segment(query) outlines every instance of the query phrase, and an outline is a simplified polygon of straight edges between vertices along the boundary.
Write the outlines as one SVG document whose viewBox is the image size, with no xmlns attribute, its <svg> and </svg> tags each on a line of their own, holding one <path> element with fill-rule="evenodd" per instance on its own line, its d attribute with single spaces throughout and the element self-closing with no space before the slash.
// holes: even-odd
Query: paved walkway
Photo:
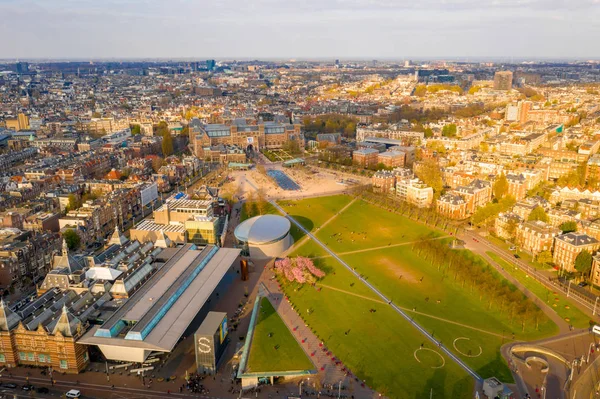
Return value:
<svg viewBox="0 0 600 399">
<path fill-rule="evenodd" d="M 289 301 L 285 300 L 285 294 L 280 290 L 279 285 L 276 279 L 266 279 L 261 282 L 267 291 L 267 296 L 290 331 L 304 351 L 314 364 L 322 384 L 327 384 L 337 386 L 342 381 L 342 386 L 351 389 L 342 392 L 349 392 L 357 398 L 380 398 L 379 394 L 365 386 L 364 388 L 358 383 L 354 379 L 350 372 L 346 377 L 343 364 L 336 365 L 337 358 L 328 350 L 309 328 L 298 314 L 291 306 Z"/>
<path fill-rule="evenodd" d="M 462 368 L 475 379 L 479 383 L 482 379 L 479 375 L 442 344 L 435 339 L 422 327 L 417 323 L 407 314 L 376 288 L 359 275 L 355 270 L 346 263 L 311 233 L 307 230 L 274 201 L 269 202 L 301 230 L 317 243 L 321 247 L 330 254 L 353 275 L 369 288 L 379 297 L 390 305 L 394 311 L 395 311 L 411 324 L 415 328 L 434 344 L 438 346 L 445 354 Z"/>
</svg>

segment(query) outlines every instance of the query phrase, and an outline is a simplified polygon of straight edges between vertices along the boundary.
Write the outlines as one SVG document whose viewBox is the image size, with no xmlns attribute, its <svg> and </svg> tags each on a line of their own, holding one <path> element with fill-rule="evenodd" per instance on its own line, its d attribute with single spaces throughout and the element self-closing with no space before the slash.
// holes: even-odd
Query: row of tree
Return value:
<svg viewBox="0 0 600 399">
<path fill-rule="evenodd" d="M 319 133 L 341 133 L 344 137 L 353 138 L 356 136 L 356 131 L 357 121 L 355 117 L 338 114 L 325 114 L 327 115 L 309 116 L 305 116 L 303 119 L 304 129 L 309 137 L 311 133 L 315 135 Z"/>
<path fill-rule="evenodd" d="M 367 189 L 359 189 L 355 190 L 353 194 L 358 195 L 364 200 L 369 203 L 397 213 L 412 220 L 437 228 L 455 233 L 458 229 L 451 224 L 451 220 L 441 215 L 432 208 L 420 208 L 394 197 L 388 195 L 375 193 Z"/>
<path fill-rule="evenodd" d="M 479 259 L 468 256 L 466 252 L 451 249 L 447 244 L 439 240 L 432 240 L 428 237 L 424 237 L 413 245 L 413 249 L 419 257 L 429 262 L 442 273 L 442 281 L 447 278 L 451 278 L 465 290 L 469 290 L 471 294 L 478 295 L 480 301 L 487 303 L 489 311 L 493 308 L 500 312 L 509 314 L 512 323 L 516 318 L 520 320 L 522 331 L 525 331 L 526 323 L 531 322 L 535 323 L 535 329 L 538 330 L 538 324 L 544 314 L 537 306 L 515 287 L 503 279 L 498 278 L 490 265 Z"/>
</svg>

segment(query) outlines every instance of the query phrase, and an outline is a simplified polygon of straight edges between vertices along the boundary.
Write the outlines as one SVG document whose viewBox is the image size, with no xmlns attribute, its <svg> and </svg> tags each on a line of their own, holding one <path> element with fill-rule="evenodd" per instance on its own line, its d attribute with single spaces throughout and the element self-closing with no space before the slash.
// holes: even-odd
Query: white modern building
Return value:
<svg viewBox="0 0 600 399">
<path fill-rule="evenodd" d="M 261 215 L 246 220 L 236 227 L 234 234 L 237 240 L 242 243 L 252 259 L 267 259 L 280 256 L 291 247 L 293 240 L 290 234 L 291 223 L 287 218 L 277 215 Z"/>
</svg>

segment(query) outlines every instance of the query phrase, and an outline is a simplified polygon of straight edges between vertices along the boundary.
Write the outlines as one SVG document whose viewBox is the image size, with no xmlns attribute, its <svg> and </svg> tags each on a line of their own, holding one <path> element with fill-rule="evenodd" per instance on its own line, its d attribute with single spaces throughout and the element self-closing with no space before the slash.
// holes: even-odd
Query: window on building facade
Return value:
<svg viewBox="0 0 600 399">
<path fill-rule="evenodd" d="M 20 360 L 26 360 L 26 354 L 23 352 L 19 352 L 19 356 Z"/>
<path fill-rule="evenodd" d="M 63 369 L 67 369 L 68 367 L 68 362 L 65 360 L 60 360 L 60 368 Z"/>
<path fill-rule="evenodd" d="M 5 355 L 0 353 L 0 362 L 5 362 Z"/>
<path fill-rule="evenodd" d="M 30 361 L 35 361 L 35 354 L 33 352 L 29 352 L 27 355 L 27 360 Z"/>
</svg>

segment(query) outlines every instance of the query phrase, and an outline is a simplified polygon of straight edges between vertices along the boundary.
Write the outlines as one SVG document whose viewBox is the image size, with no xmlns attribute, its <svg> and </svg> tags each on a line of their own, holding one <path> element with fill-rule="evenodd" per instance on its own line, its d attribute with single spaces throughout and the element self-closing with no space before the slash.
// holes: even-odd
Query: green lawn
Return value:
<svg viewBox="0 0 600 399">
<path fill-rule="evenodd" d="M 526 272 L 515 266 L 510 264 L 491 251 L 486 252 L 486 254 L 505 269 L 504 270 L 514 277 L 541 300 L 545 302 L 555 310 L 558 315 L 577 328 L 585 328 L 589 327 L 589 317 L 570 302 L 565 296 L 547 288 L 536 280 L 528 276 Z"/>
<path fill-rule="evenodd" d="M 268 372 L 299 371 L 315 369 L 314 365 L 305 353 L 275 310 L 270 301 L 266 298 L 262 298 L 260 304 L 259 313 L 252 340 L 249 357 L 247 365 L 247 372 Z"/>
<path fill-rule="evenodd" d="M 325 344 L 346 366 L 369 386 L 391 398 L 427 398 L 432 388 L 436 398 L 463 398 L 472 396 L 473 379 L 463 370 L 448 358 L 385 303 L 381 302 L 369 289 L 333 258 L 319 258 L 316 263 L 321 267 L 326 263 L 328 275 L 315 287 L 284 283 L 283 287 L 287 295 L 311 328 Z M 420 362 L 414 359 L 415 353 L 423 342 L 428 349 L 434 350 L 441 355 L 445 364 L 442 368 L 433 368 L 441 365 L 442 360 L 438 355 L 425 349 L 417 352 Z M 307 255 L 315 252 L 308 244 L 298 250 Z M 309 315 L 305 309 L 313 310 Z"/>
<path fill-rule="evenodd" d="M 309 231 L 315 230 L 334 215 L 351 201 L 352 197 L 345 195 L 335 195 L 331 196 L 312 198 L 296 201 L 283 200 L 278 202 L 281 207 L 305 228 Z"/>
<path fill-rule="evenodd" d="M 545 314 L 540 314 L 537 326 L 532 322 L 522 323 L 521 319 L 513 319 L 496 305 L 490 307 L 490 298 L 475 291 L 467 284 L 464 288 L 461 281 L 454 281 L 451 276 L 444 278 L 441 270 L 420 258 L 411 250 L 411 246 L 400 246 L 386 249 L 342 256 L 344 260 L 357 271 L 367 277 L 369 281 L 399 306 L 404 307 L 424 328 L 438 336 L 451 350 L 484 378 L 495 376 L 506 382 L 512 382 L 512 376 L 505 362 L 500 355 L 500 345 L 513 338 L 513 332 L 516 339 L 535 339 L 552 335 L 558 332 L 558 328 Z M 482 354 L 475 357 L 468 356 L 468 350 L 461 352 L 453 347 L 452 342 L 461 336 L 469 340 L 459 339 L 461 345 L 476 345 L 477 353 L 481 345 Z"/>
<path fill-rule="evenodd" d="M 317 233 L 317 237 L 336 253 L 341 253 L 349 251 L 371 248 L 413 241 L 425 235 L 430 234 L 437 236 L 441 235 L 442 231 L 435 231 L 422 224 L 414 222 L 407 218 L 367 203 L 363 201 L 356 201 L 333 221 Z"/>
<path fill-rule="evenodd" d="M 499 351 L 501 344 L 514 339 L 535 339 L 554 334 L 559 330 L 541 311 L 535 323 L 514 318 L 502 311 L 485 295 L 449 277 L 413 252 L 411 242 L 424 237 L 441 237 L 443 233 L 361 201 L 357 201 L 316 234 L 333 252 L 342 253 L 373 248 L 379 249 L 348 254 L 341 256 L 346 262 L 399 306 L 403 307 L 426 329 L 431 332 L 483 377 L 495 376 L 506 382 L 512 382 L 512 376 Z M 465 372 L 448 359 L 444 368 L 436 369 L 414 360 L 414 352 L 426 339 L 346 269 L 311 239 L 294 250 L 292 256 L 299 254 L 310 257 L 328 274 L 314 287 L 299 287 L 294 284 L 283 284 L 286 293 L 308 323 L 321 338 L 350 369 L 376 389 L 392 397 L 420 398 L 427 395 L 432 386 L 435 393 L 443 392 L 444 397 L 469 397 L 473 383 Z M 331 210 L 328 215 L 310 211 L 315 205 L 307 206 L 302 200 L 285 204 L 287 212 L 311 219 L 313 228 L 329 218 L 336 212 Z M 429 362 L 439 360 L 435 354 L 429 352 Z M 498 278 L 502 278 L 495 271 L 490 270 Z M 448 385 L 451 379 L 457 384 Z M 311 309 L 310 315 L 304 309 Z"/>
</svg>

